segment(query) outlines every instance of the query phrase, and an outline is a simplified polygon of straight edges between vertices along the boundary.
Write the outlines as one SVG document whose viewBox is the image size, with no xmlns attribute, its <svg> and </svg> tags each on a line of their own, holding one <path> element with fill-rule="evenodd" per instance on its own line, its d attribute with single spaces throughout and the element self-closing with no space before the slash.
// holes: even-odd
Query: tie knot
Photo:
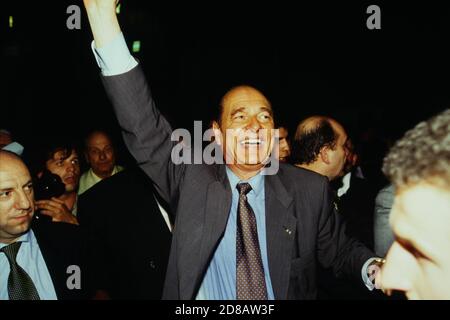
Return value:
<svg viewBox="0 0 450 320">
<path fill-rule="evenodd" d="M 241 195 L 245 195 L 249 193 L 252 189 L 251 185 L 248 183 L 240 183 L 236 186 L 240 194 Z"/>
<path fill-rule="evenodd" d="M 4 252 L 4 253 L 10 262 L 11 264 L 11 261 L 16 261 L 16 257 L 21 245 L 21 242 L 15 242 L 11 244 L 0 249 L 0 252 Z"/>
</svg>

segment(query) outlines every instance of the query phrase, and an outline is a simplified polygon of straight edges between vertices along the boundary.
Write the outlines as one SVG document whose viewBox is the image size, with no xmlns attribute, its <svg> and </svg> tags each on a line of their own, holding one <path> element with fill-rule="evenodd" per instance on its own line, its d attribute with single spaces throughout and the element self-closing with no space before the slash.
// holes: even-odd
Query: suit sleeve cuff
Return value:
<svg viewBox="0 0 450 320">
<path fill-rule="evenodd" d="M 371 263 L 377 259 L 377 258 L 374 257 L 367 260 L 363 266 L 361 271 L 362 279 L 367 288 L 372 292 L 375 287 L 375 286 L 371 279 L 369 278 L 368 273 L 368 268 Z"/>
<path fill-rule="evenodd" d="M 91 48 L 94 54 L 97 63 L 101 70 L 103 76 L 112 76 L 122 74 L 127 72 L 136 67 L 138 63 L 130 53 L 124 38 L 123 33 L 120 33 L 115 39 L 105 46 L 100 48 L 96 48 L 93 40 L 91 44 Z"/>
</svg>

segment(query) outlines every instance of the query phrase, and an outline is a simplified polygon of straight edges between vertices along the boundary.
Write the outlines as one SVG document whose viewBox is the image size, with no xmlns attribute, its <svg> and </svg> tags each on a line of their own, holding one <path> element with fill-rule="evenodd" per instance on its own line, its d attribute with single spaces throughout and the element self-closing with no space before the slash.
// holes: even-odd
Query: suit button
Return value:
<svg viewBox="0 0 450 320">
<path fill-rule="evenodd" d="M 150 266 L 153 270 L 154 268 L 155 270 L 156 266 L 153 260 L 151 260 L 150 262 Z"/>
</svg>

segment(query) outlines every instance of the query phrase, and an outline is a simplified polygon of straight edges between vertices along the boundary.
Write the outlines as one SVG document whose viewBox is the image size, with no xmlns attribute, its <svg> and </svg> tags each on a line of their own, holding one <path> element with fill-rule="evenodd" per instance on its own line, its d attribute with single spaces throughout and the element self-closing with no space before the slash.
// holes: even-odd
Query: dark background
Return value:
<svg viewBox="0 0 450 320">
<path fill-rule="evenodd" d="M 450 100 L 450 12 L 446 6 L 428 3 L 392 2 L 337 1 L 308 4 L 301 2 L 272 2 L 265 3 L 218 1 L 207 4 L 166 2 L 164 6 L 154 1 L 125 0 L 122 4 L 120 22 L 129 46 L 135 40 L 141 40 L 141 53 L 135 54 L 144 67 L 158 105 L 174 127 L 192 128 L 194 120 L 208 120 L 220 97 L 231 86 L 244 83 L 256 86 L 272 101 L 278 121 L 293 130 L 300 119 L 312 114 L 332 115 L 345 124 L 350 133 L 367 148 L 374 148 L 379 158 L 383 156 L 385 147 L 418 122 L 448 107 Z M 25 146 L 36 146 L 53 135 L 79 139 L 91 128 L 99 126 L 111 130 L 119 140 L 120 133 L 113 113 L 100 82 L 99 71 L 90 48 L 92 38 L 82 1 L 53 1 L 13 2 L 3 3 L 0 12 L 1 64 L 0 127 L 8 127 Z M 368 30 L 366 26 L 367 8 L 371 4 L 379 4 L 382 14 L 382 30 Z M 82 9 L 82 30 L 68 30 L 66 7 L 77 3 Z M 7 18 L 14 15 L 14 28 L 9 28 Z"/>
</svg>

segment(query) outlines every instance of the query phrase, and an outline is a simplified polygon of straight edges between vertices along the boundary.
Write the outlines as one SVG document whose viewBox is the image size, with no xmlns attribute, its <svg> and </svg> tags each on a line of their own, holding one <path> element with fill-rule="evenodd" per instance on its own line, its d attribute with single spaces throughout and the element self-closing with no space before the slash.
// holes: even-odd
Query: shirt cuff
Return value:
<svg viewBox="0 0 450 320">
<path fill-rule="evenodd" d="M 375 286 L 367 274 L 368 272 L 368 268 L 371 263 L 377 259 L 377 258 L 373 257 L 375 258 L 371 258 L 366 261 L 362 268 L 361 273 L 363 281 L 367 288 L 372 292 L 375 287 Z"/>
<path fill-rule="evenodd" d="M 112 76 L 121 74 L 125 73 L 129 71 L 138 65 L 137 61 L 134 58 L 130 53 L 124 38 L 123 33 L 120 33 L 117 37 L 104 47 L 98 48 L 95 47 L 95 42 L 92 40 L 91 47 L 97 63 L 101 70 L 103 76 Z"/>
</svg>

